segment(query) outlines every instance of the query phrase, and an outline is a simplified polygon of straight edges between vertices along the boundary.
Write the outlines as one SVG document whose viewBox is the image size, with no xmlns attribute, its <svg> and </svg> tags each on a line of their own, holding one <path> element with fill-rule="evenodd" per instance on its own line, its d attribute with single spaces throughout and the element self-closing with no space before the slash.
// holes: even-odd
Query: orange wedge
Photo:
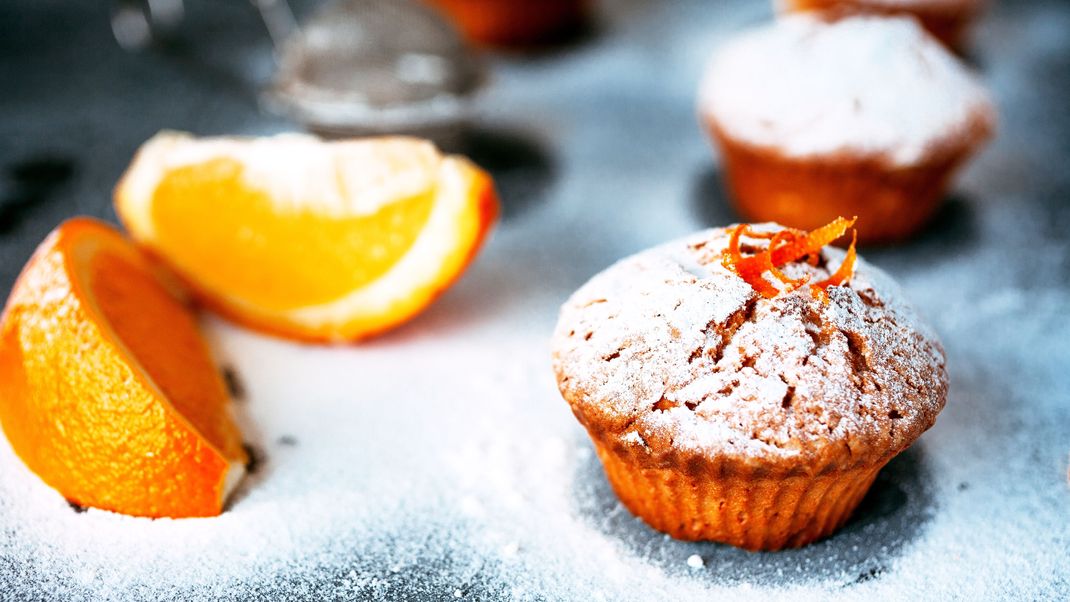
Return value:
<svg viewBox="0 0 1070 602">
<path fill-rule="evenodd" d="M 228 396 L 192 313 L 169 294 L 152 273 L 148 260 L 112 227 L 88 218 L 76 218 L 60 226 L 42 243 L 17 280 L 0 323 L 0 423 L 14 451 L 35 474 L 75 504 L 146 517 L 190 517 L 219 515 L 226 497 L 243 475 L 246 458 L 239 432 L 229 414 Z"/>
<path fill-rule="evenodd" d="M 144 145 L 116 189 L 116 211 L 133 237 L 172 269 L 203 303 L 239 323 L 280 335 L 311 341 L 343 341 L 364 338 L 400 324 L 424 309 L 460 275 L 481 245 L 498 211 L 491 177 L 463 158 L 443 155 L 429 142 L 407 138 L 382 138 L 333 142 L 292 134 L 259 139 L 217 138 L 196 139 L 184 134 L 163 131 Z"/>
</svg>

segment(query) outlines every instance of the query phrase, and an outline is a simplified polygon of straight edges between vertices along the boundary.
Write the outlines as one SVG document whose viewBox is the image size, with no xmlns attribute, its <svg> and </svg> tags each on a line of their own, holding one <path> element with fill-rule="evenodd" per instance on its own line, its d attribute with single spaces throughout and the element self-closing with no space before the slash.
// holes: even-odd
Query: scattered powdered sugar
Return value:
<svg viewBox="0 0 1070 602">
<path fill-rule="evenodd" d="M 910 18 L 854 16 L 830 23 L 810 14 L 793 14 L 738 36 L 719 49 L 709 68 L 700 93 L 700 112 L 725 133 L 755 145 L 773 147 L 789 156 L 830 155 L 845 151 L 883 157 L 899 166 L 920 163 L 950 140 L 956 149 L 973 141 L 962 137 L 971 131 L 988 132 L 993 118 L 987 93 L 962 64 Z"/>
<path fill-rule="evenodd" d="M 830 539 L 799 550 L 755 554 L 716 544 L 674 541 L 646 527 L 618 504 L 582 430 L 555 389 L 546 340 L 555 305 L 542 300 L 497 317 L 509 325 L 446 328 L 436 316 L 392 337 L 348 349 L 302 347 L 259 337 L 214 320 L 208 323 L 214 349 L 244 387 L 238 406 L 244 432 L 262 460 L 223 515 L 209 519 L 153 521 L 73 508 L 29 473 L 0 440 L 0 582 L 15 587 L 0 599 L 208 599 L 215 600 L 428 599 L 530 600 L 697 600 L 718 597 L 762 601 L 778 595 L 806 601 L 868 597 L 914 599 L 960 592 L 1055 592 L 1061 586 L 1049 576 L 1065 574 L 1067 525 L 1051 519 L 1066 515 L 1065 448 L 1059 447 L 1056 471 L 1030 458 L 1036 441 L 1053 441 L 1064 422 L 1051 421 L 1050 432 L 1004 430 L 1029 415 L 1024 408 L 1052 415 L 1035 401 L 1045 390 L 1036 376 L 1010 391 L 994 369 L 1017 348 L 1015 317 L 1026 308 L 1037 316 L 1055 316 L 1066 298 L 1023 304 L 1005 290 L 965 289 L 980 309 L 964 313 L 955 269 L 940 264 L 914 275 L 915 288 L 953 343 L 953 402 L 933 435 L 892 461 L 851 523 Z M 1034 563 L 1026 571 L 999 568 L 1020 555 Z M 431 313 L 456 310 L 461 297 L 447 299 Z M 994 566 L 993 572 L 975 580 L 975 566 Z M 481 291 L 493 269 L 475 273 Z M 1052 332 L 1066 334 L 1064 322 L 1051 322 Z M 541 307 L 536 320 L 524 317 L 530 307 Z M 1000 255 L 980 255 L 982 269 Z M 700 556 L 705 566 L 690 566 L 691 556 Z M 995 326 L 985 337 L 984 321 Z"/>
<path fill-rule="evenodd" d="M 718 261 L 729 240 L 726 229 L 703 232 L 624 259 L 583 286 L 564 306 L 554 339 L 555 368 L 563 393 L 587 425 L 658 454 L 669 448 L 748 458 L 807 456 L 826 448 L 848 449 L 853 458 L 903 449 L 929 427 L 946 400 L 947 381 L 942 348 L 902 298 L 901 292 L 882 272 L 859 259 L 849 286 L 830 288 L 828 305 L 812 297 L 808 286 L 766 300 Z M 825 265 L 789 264 L 784 271 L 789 277 L 810 276 L 812 283 L 829 276 L 828 262 L 842 262 L 843 252 L 825 249 Z M 774 232 L 778 227 L 767 223 L 756 229 Z M 766 244 L 744 237 L 744 245 Z"/>
<path fill-rule="evenodd" d="M 664 569 L 630 552 L 580 509 L 614 499 L 589 490 L 590 448 L 551 383 L 547 349 L 526 337 L 499 337 L 449 345 L 428 341 L 416 356 L 410 346 L 390 343 L 351 350 L 313 349 L 266 340 L 217 322 L 210 323 L 218 353 L 244 380 L 248 400 L 240 401 L 246 435 L 262 460 L 222 516 L 207 519 L 149 520 L 72 507 L 25 469 L 5 444 L 0 445 L 0 560 L 0 580 L 18 583 L 18 599 L 298 599 L 562 599 L 648 600 L 643 584 L 665 581 Z M 694 579 L 676 579 L 675 592 L 692 598 L 710 592 L 708 585 Z M 690 553 L 675 551 L 676 563 L 685 564 Z"/>
</svg>

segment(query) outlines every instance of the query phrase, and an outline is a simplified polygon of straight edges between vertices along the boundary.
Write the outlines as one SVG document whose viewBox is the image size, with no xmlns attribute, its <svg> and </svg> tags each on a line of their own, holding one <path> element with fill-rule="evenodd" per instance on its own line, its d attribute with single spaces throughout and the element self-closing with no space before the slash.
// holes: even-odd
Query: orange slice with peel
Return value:
<svg viewBox="0 0 1070 602">
<path fill-rule="evenodd" d="M 463 158 L 443 155 L 430 143 L 406 137 L 324 142 L 310 136 L 290 134 L 258 139 L 200 138 L 164 131 L 143 146 L 116 190 L 116 211 L 135 239 L 168 264 L 205 304 L 241 324 L 284 336 L 313 341 L 355 340 L 376 334 L 404 322 L 425 308 L 461 274 L 481 245 L 498 211 L 491 177 Z"/>
<path fill-rule="evenodd" d="M 14 451 L 34 473 L 73 503 L 139 516 L 176 518 L 219 515 L 227 496 L 241 478 L 247 459 L 239 432 L 229 413 L 228 395 L 190 310 L 168 293 L 141 252 L 112 227 L 88 218 L 75 218 L 60 226 L 43 242 L 24 269 L 11 293 L 0 324 L 0 423 Z"/>
</svg>

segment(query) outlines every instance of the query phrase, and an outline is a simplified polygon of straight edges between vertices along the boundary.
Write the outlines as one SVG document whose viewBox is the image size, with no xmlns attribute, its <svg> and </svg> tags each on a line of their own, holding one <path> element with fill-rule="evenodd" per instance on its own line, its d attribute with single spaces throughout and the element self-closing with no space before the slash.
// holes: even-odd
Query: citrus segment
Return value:
<svg viewBox="0 0 1070 602">
<path fill-rule="evenodd" d="M 429 217 L 433 199 L 430 191 L 386 205 L 370 215 L 331 218 L 308 210 L 279 212 L 274 208 L 269 193 L 244 184 L 242 164 L 232 159 L 221 158 L 176 169 L 163 177 L 152 202 L 152 218 L 157 227 L 156 249 L 172 260 L 181 271 L 200 275 L 204 286 L 213 290 L 224 290 L 264 309 L 283 310 L 329 302 L 382 276 L 411 246 Z"/>
<path fill-rule="evenodd" d="M 162 133 L 144 145 L 117 189 L 115 208 L 134 237 L 183 279 L 202 302 L 241 323 L 283 335 L 312 340 L 349 340 L 368 336 L 399 324 L 424 308 L 462 272 L 480 246 L 498 209 L 490 177 L 461 157 L 443 156 L 429 143 L 400 137 L 325 143 L 309 136 L 285 135 L 260 139 L 195 139 L 184 134 Z"/>
<path fill-rule="evenodd" d="M 239 432 L 229 415 L 225 388 L 190 311 L 166 292 L 141 254 L 114 229 L 94 220 L 74 219 L 59 227 L 39 248 L 22 273 L 11 294 L 0 327 L 0 423 L 15 452 L 39 477 L 73 503 L 139 516 L 160 517 L 212 516 L 220 513 L 226 496 L 243 474 L 246 460 Z"/>
</svg>

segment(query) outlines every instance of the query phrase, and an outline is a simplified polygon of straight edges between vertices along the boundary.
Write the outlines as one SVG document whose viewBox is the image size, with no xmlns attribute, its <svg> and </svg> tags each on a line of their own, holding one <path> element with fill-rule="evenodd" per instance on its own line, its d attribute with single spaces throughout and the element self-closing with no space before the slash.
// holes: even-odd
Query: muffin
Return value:
<svg viewBox="0 0 1070 602">
<path fill-rule="evenodd" d="M 772 24 L 739 36 L 716 53 L 700 91 L 699 110 L 701 119 L 719 148 L 729 191 L 739 213 L 749 221 L 774 221 L 798 228 L 814 228 L 840 215 L 859 215 L 859 238 L 867 242 L 889 242 L 905 238 L 922 227 L 938 207 L 956 171 L 993 135 L 995 111 L 985 90 L 954 56 L 921 29 L 913 19 L 854 16 L 832 21 L 812 13 L 787 16 Z"/>
<path fill-rule="evenodd" d="M 582 27 L 588 16 L 588 0 L 427 0 L 450 17 L 469 40 L 478 44 L 498 46 L 531 45 L 547 42 L 567 36 Z"/>
<path fill-rule="evenodd" d="M 961 49 L 971 27 L 983 13 L 986 4 L 986 0 L 774 0 L 775 7 L 779 12 L 818 11 L 848 13 L 864 13 L 884 16 L 897 15 L 910 15 L 918 19 L 927 30 L 949 47 Z"/>
<path fill-rule="evenodd" d="M 854 250 L 816 249 L 844 231 L 844 219 L 810 235 L 767 224 L 704 231 L 627 258 L 591 279 L 564 304 L 553 339 L 553 363 L 560 392 L 590 436 L 610 483 L 624 505 L 652 527 L 679 539 L 717 541 L 752 550 L 772 550 L 803 545 L 826 536 L 844 524 L 883 466 L 931 427 L 945 402 L 948 385 L 943 348 L 887 275 L 854 256 Z M 777 268 L 761 272 L 742 268 L 762 265 L 768 259 Z M 741 262 L 732 262 L 734 237 Z"/>
</svg>

